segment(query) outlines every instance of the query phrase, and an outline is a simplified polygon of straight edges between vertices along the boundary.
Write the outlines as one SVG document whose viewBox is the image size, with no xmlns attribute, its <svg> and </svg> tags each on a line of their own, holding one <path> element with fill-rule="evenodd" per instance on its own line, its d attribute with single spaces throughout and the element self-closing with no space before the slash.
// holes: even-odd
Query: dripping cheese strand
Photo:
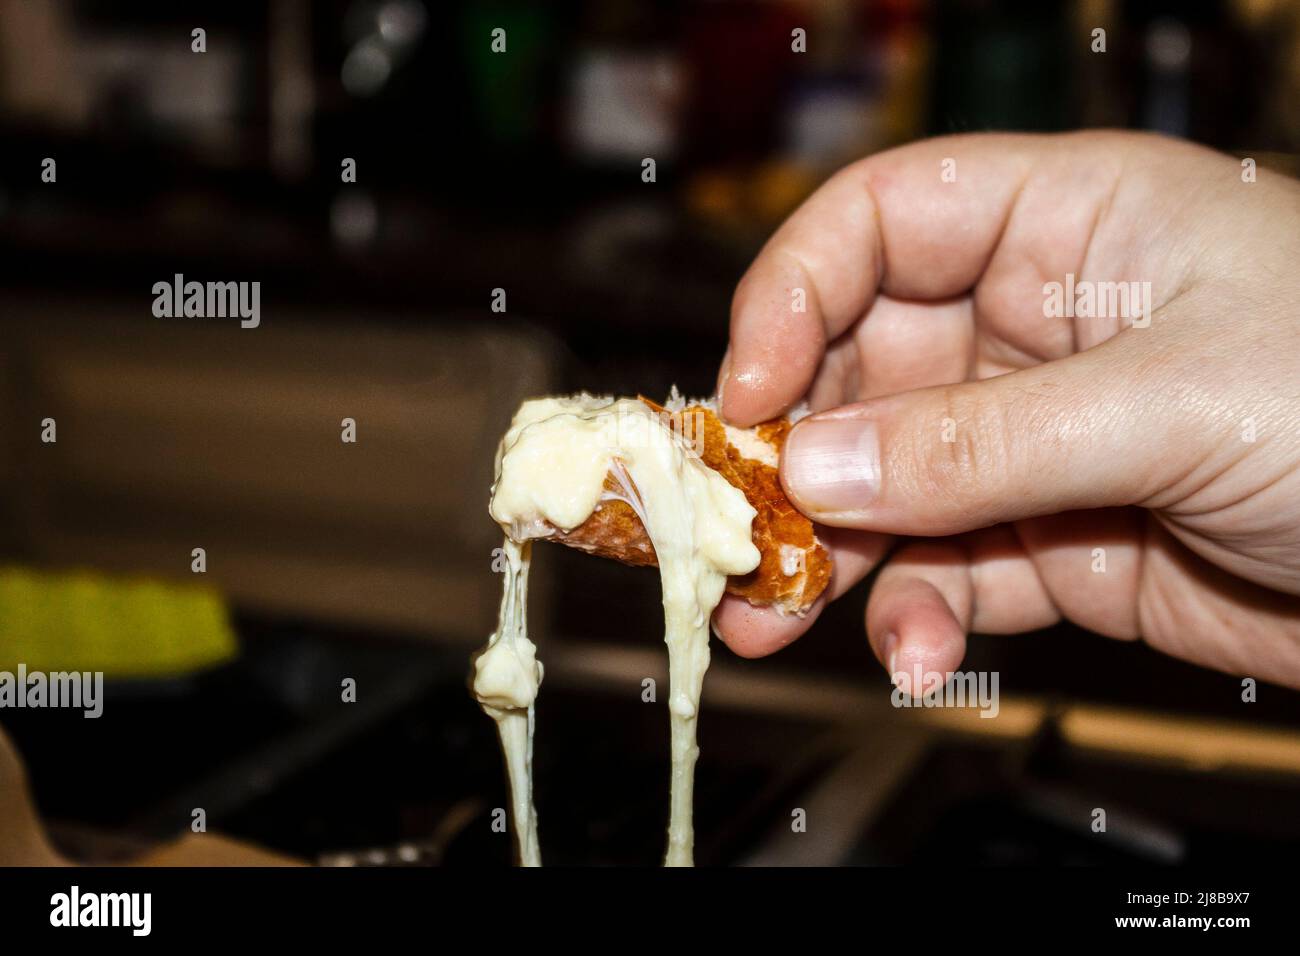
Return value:
<svg viewBox="0 0 1300 956">
<path fill-rule="evenodd" d="M 527 635 L 527 588 L 531 546 L 530 542 L 516 543 L 507 536 L 502 550 L 507 562 L 497 630 L 475 661 L 474 693 L 484 711 L 496 721 L 506 763 L 519 862 L 524 866 L 541 866 L 536 814 L 532 797 L 532 759 L 535 722 L 534 703 L 543 675 L 542 665 L 535 658 L 536 648 Z"/>
<path fill-rule="evenodd" d="M 708 621 L 721 598 L 728 575 L 748 573 L 760 563 L 750 535 L 755 512 L 741 492 L 700 461 L 698 455 L 643 402 L 579 396 L 571 399 L 542 399 L 523 404 L 500 447 L 490 512 L 511 538 L 546 535 L 552 529 L 569 531 L 581 524 L 610 493 L 603 486 L 611 471 L 641 520 L 658 558 L 663 597 L 665 638 L 669 656 L 672 757 L 669 830 L 665 866 L 693 864 L 692 802 L 699 702 L 704 675 L 709 664 Z M 497 720 L 510 769 L 521 862 L 541 859 L 536 850 L 535 812 L 531 804 L 530 763 L 533 705 L 541 672 L 516 611 L 522 609 L 527 565 L 525 554 L 519 581 L 507 581 L 498 630 L 478 660 L 474 693 Z M 503 722 L 494 710 L 526 720 L 527 735 L 513 723 Z M 502 709 L 495 703 L 502 684 L 510 686 Z"/>
</svg>

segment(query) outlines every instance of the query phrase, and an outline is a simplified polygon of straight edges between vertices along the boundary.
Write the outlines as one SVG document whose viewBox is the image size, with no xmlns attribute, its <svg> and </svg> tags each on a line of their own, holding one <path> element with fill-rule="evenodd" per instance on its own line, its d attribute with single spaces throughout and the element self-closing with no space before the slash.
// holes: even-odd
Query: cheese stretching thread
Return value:
<svg viewBox="0 0 1300 956">
<path fill-rule="evenodd" d="M 755 512 L 742 493 L 709 467 L 642 402 L 581 396 L 527 401 L 519 410 L 499 449 L 490 512 L 506 532 L 507 573 L 498 628 L 476 660 L 473 690 L 484 710 L 497 721 L 508 771 L 519 860 L 525 866 L 540 865 L 536 815 L 532 802 L 531 760 L 535 701 L 542 674 L 533 643 L 527 639 L 525 615 L 529 538 L 577 528 L 604 500 L 620 497 L 636 511 L 654 548 L 661 577 L 666 645 L 669 654 L 671 749 L 670 807 L 665 866 L 693 865 L 693 788 L 700 695 L 709 660 L 709 620 L 725 589 L 727 576 L 750 573 L 761 560 L 750 534 Z M 603 484 L 611 473 L 626 496 L 608 491 Z"/>
<path fill-rule="evenodd" d="M 541 866 L 536 814 L 532 797 L 532 761 L 535 726 L 534 703 L 543 677 L 543 667 L 536 659 L 536 648 L 527 635 L 527 587 L 531 542 L 518 543 L 506 536 L 502 550 L 507 562 L 498 628 L 475 661 L 474 692 L 484 711 L 496 721 L 507 768 L 518 855 L 521 866 Z"/>
</svg>

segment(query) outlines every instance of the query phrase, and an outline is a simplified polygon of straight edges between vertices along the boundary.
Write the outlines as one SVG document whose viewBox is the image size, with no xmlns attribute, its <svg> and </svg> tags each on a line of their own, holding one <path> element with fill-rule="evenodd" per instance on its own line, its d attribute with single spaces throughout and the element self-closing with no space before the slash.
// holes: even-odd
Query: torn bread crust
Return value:
<svg viewBox="0 0 1300 956">
<path fill-rule="evenodd" d="M 752 527 L 752 539 L 760 554 L 760 564 L 753 572 L 728 578 L 727 591 L 757 606 L 771 606 L 783 613 L 804 615 L 826 588 L 832 571 L 829 554 L 817 539 L 812 522 L 794 508 L 783 492 L 778 474 L 779 454 L 792 424 L 789 419 L 774 420 L 747 430 L 724 425 L 708 402 L 687 404 L 674 395 L 666 409 L 641 396 L 641 401 L 660 414 L 666 426 L 685 438 L 705 463 L 742 492 L 756 512 Z M 617 461 L 605 481 L 601 502 L 586 521 L 568 532 L 552 529 L 542 537 L 629 565 L 654 566 L 658 561 L 641 517 L 639 496 L 630 477 Z"/>
</svg>

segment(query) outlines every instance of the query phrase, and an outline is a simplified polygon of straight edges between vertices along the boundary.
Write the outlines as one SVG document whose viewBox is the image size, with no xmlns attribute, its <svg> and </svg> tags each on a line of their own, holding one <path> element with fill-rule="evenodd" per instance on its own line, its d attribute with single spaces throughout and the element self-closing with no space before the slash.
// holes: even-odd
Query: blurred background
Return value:
<svg viewBox="0 0 1300 956">
<path fill-rule="evenodd" d="M 501 581 L 490 565 L 500 535 L 485 513 L 494 446 L 522 397 L 576 389 L 656 396 L 711 392 L 734 284 L 767 235 L 829 172 L 860 155 L 935 133 L 1115 126 L 1175 133 L 1294 175 L 1300 168 L 1300 4 L 1278 0 L 1011 2 L 932 0 L 467 2 L 284 0 L 256 4 L 0 0 L 0 666 L 106 671 L 105 715 L 0 709 L 0 862 L 73 860 L 489 865 L 509 863 L 510 843 L 488 820 L 507 801 L 493 727 L 466 690 L 469 654 L 493 630 Z M 805 640 L 768 661 L 740 661 L 716 646 L 702 714 L 696 821 L 701 864 L 921 862 L 938 852 L 967 863 L 1288 861 L 1300 844 L 1300 694 L 1265 685 L 1244 705 L 1240 681 L 1064 627 L 1026 636 L 972 639 L 967 669 L 999 671 L 1002 715 L 894 709 L 862 633 L 862 593 L 827 612 Z M 657 576 L 540 545 L 531 623 L 545 666 L 536 759 L 543 856 L 554 863 L 656 863 L 667 811 L 667 714 L 639 698 L 644 676 L 665 678 Z M 152 286 L 179 273 L 188 280 L 261 282 L 261 326 L 250 331 L 233 319 L 155 319 Z M 790 835 L 791 807 L 809 810 L 809 834 Z M 1091 833 L 1092 808 L 1108 808 L 1108 833 Z M 356 442 L 341 441 L 342 419 L 356 421 Z M 213 833 L 191 833 L 195 807 Z"/>
</svg>

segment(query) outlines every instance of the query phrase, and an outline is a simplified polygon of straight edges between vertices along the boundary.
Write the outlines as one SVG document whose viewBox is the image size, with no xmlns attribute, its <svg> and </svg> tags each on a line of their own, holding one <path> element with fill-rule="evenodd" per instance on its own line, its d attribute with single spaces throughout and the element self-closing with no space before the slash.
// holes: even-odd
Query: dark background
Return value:
<svg viewBox="0 0 1300 956">
<path fill-rule="evenodd" d="M 1107 126 L 1163 130 L 1293 174 L 1300 166 L 1300 8 L 1289 2 L 847 2 L 303 2 L 0 2 L 0 561 L 38 568 L 188 580 L 190 547 L 209 548 L 209 582 L 228 598 L 242 656 L 218 670 L 146 681 L 121 673 L 103 726 L 7 713 L 44 814 L 66 823 L 158 836 L 175 831 L 195 799 L 228 805 L 216 824 L 301 855 L 424 833 L 439 816 L 426 797 L 445 783 L 432 768 L 384 779 L 437 749 L 465 762 L 465 790 L 500 788 L 488 726 L 462 689 L 466 655 L 492 628 L 499 583 L 489 566 L 497 535 L 485 513 L 493 447 L 520 398 L 546 391 L 711 392 L 734 284 L 769 232 L 832 170 L 858 156 L 927 135 L 995 129 L 1048 131 Z M 1001 671 L 1003 693 L 1243 720 L 1239 681 L 1063 627 L 1047 633 L 972 641 L 968 668 Z M 661 626 L 655 576 L 543 548 L 534 616 L 539 645 L 658 647 Z M 887 685 L 866 648 L 858 593 L 827 612 L 805 640 L 761 666 L 763 674 L 829 676 L 883 695 Z M 173 276 L 262 282 L 262 327 L 151 317 L 152 284 Z M 338 674 L 370 673 L 388 703 L 335 738 L 327 730 Z M 1300 724 L 1296 693 L 1268 687 L 1248 719 L 1288 729 Z M 60 445 L 41 447 L 35 422 L 58 418 Z M 338 447 L 341 416 L 358 419 L 359 445 Z M 750 784 L 732 779 L 722 806 L 743 805 Z M 1251 803 L 1283 817 L 1295 793 Z M 637 817 L 637 847 L 658 844 L 658 830 Z M 272 756 L 247 757 L 280 733 L 293 739 Z M 538 746 L 559 751 L 571 739 L 557 726 Z M 57 158 L 57 184 L 40 182 L 41 158 Z M 275 780 L 258 789 L 249 797 L 247 781 L 270 765 Z M 490 52 L 490 31 L 507 29 L 507 55 Z M 791 53 L 792 29 L 807 29 L 807 53 Z M 339 181 L 343 158 L 356 159 L 357 183 Z M 633 735 L 633 720 L 610 717 L 609 733 Z M 192 28 L 206 29 L 207 53 L 190 51 Z M 656 158 L 656 182 L 641 181 L 643 157 Z M 1106 29 L 1106 53 L 1089 50 L 1095 27 Z M 506 314 L 490 311 L 493 289 L 506 290 Z M 128 768 L 116 747 L 127 739 L 139 753 Z M 320 815 L 299 828 L 305 793 Z M 656 788 L 661 766 L 648 762 L 645 787 Z"/>
</svg>

